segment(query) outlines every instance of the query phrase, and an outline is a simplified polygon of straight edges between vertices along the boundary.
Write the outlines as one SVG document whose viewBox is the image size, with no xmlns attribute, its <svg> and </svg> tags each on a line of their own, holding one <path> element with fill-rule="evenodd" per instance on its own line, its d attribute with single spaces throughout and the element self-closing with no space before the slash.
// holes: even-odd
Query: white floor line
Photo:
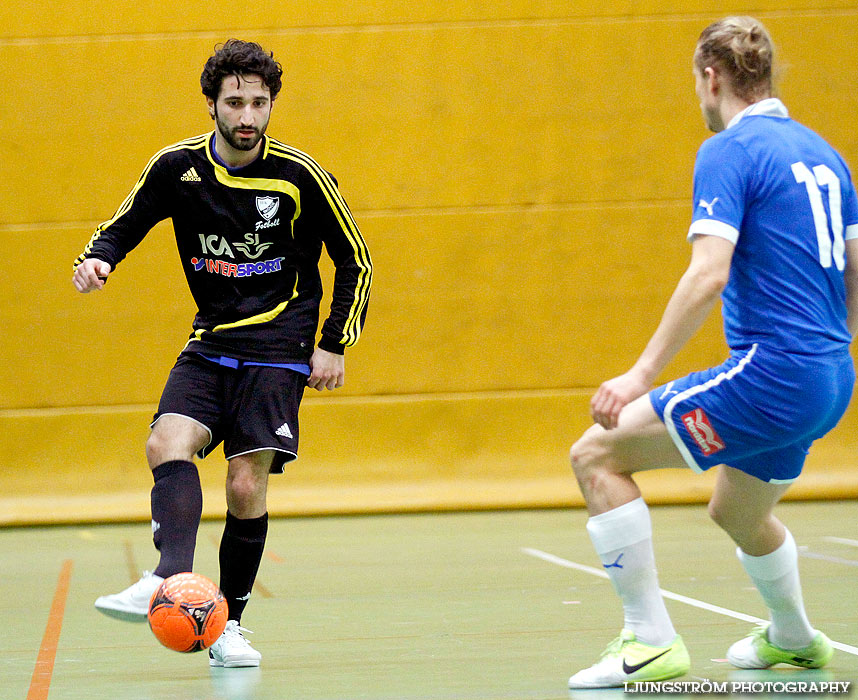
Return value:
<svg viewBox="0 0 858 700">
<path fill-rule="evenodd" d="M 810 551 L 803 547 L 799 549 L 799 555 L 808 558 L 826 561 L 826 562 L 853 566 L 858 566 L 858 560 L 853 560 L 836 557 Z"/>
<path fill-rule="evenodd" d="M 826 536 L 821 539 L 826 541 L 858 547 L 858 540 L 846 538 L 837 537 L 833 536 Z"/>
<path fill-rule="evenodd" d="M 760 618 L 714 605 L 692 598 L 661 589 L 662 595 L 666 598 L 680 602 L 709 611 L 751 623 L 762 623 L 767 621 Z M 576 563 L 534 548 L 521 548 L 522 552 L 542 560 L 562 567 L 576 570 L 606 579 L 610 577 L 605 572 L 596 568 Z M 858 656 L 858 647 L 832 641 L 833 648 Z"/>
</svg>

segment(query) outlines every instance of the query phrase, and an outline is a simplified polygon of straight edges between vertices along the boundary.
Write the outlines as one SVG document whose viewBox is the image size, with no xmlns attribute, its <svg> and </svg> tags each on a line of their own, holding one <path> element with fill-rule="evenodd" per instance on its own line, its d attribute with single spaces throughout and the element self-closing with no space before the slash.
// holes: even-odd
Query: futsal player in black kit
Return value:
<svg viewBox="0 0 858 700">
<path fill-rule="evenodd" d="M 204 66 L 200 84 L 216 129 L 160 150 L 150 161 L 114 217 L 99 226 L 75 264 L 73 284 L 82 293 L 102 289 L 109 275 L 157 222 L 171 217 L 184 273 L 198 308 L 191 334 L 167 380 L 145 449 L 155 482 L 151 494 L 153 541 L 161 556 L 156 569 L 120 593 L 99 597 L 94 606 L 103 613 L 124 620 L 145 621 L 150 596 L 166 576 L 192 569 L 197 530 L 202 510 L 202 494 L 194 455 L 205 456 L 222 442 L 228 463 L 226 483 L 227 516 L 220 548 L 220 585 L 229 605 L 230 619 L 222 636 L 209 650 L 211 666 L 258 666 L 262 655 L 245 640 L 239 623 L 261 561 L 267 530 L 266 488 L 269 473 L 283 473 L 284 465 L 298 456 L 298 407 L 305 387 L 333 390 L 344 382 L 344 350 L 360 337 L 370 292 L 372 265 L 366 244 L 333 178 L 309 156 L 264 134 L 280 87 L 282 68 L 259 44 L 231 39 L 217 49 Z M 331 308 L 316 345 L 322 288 L 318 266 L 323 245 L 336 266 Z"/>
</svg>

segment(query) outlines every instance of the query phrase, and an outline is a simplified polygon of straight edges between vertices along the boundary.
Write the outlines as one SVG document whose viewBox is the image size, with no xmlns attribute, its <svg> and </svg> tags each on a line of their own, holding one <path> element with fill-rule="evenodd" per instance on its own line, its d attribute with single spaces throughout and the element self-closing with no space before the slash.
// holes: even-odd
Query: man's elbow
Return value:
<svg viewBox="0 0 858 700">
<path fill-rule="evenodd" d="M 720 295 L 726 287 L 729 281 L 730 275 L 729 269 L 724 271 L 720 271 L 716 274 L 713 274 L 710 281 L 712 291 L 714 295 Z"/>
<path fill-rule="evenodd" d="M 700 295 L 706 298 L 716 298 L 722 293 L 729 280 L 729 269 L 725 270 L 715 269 L 702 269 L 693 272 L 693 285 Z"/>
</svg>

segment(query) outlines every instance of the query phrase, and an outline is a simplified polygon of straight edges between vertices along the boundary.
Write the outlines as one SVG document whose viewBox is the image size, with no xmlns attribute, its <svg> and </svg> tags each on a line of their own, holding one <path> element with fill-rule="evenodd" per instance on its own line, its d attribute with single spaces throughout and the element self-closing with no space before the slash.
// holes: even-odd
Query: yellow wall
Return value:
<svg viewBox="0 0 858 700">
<path fill-rule="evenodd" d="M 211 128 L 197 80 L 214 44 L 233 35 L 258 41 L 275 52 L 286 72 L 269 133 L 310 153 L 336 175 L 370 246 L 377 274 L 365 334 L 347 356 L 347 385 L 337 397 L 310 397 L 302 415 L 302 458 L 289 476 L 275 482 L 275 508 L 283 512 L 368 507 L 516 504 L 530 488 L 532 505 L 577 499 L 565 462 L 567 446 L 586 425 L 586 397 L 599 382 L 625 369 L 641 350 L 688 258 L 687 230 L 694 151 L 706 136 L 692 90 L 691 53 L 701 28 L 724 14 L 748 11 L 740 2 L 440 2 L 288 3 L 260 0 L 249 15 L 232 3 L 194 0 L 177 4 L 97 1 L 43 6 L 14 0 L 0 6 L 0 61 L 8 84 L 1 105 L 0 241 L 7 263 L 0 285 L 4 359 L 0 373 L 0 523 L 47 517 L 65 503 L 67 517 L 145 516 L 148 479 L 141 444 L 167 372 L 189 331 L 193 308 L 178 267 L 170 225 L 159 225 L 119 269 L 103 294 L 77 295 L 70 286 L 71 264 L 97 223 L 111 216 L 155 150 Z M 858 11 L 851 0 L 768 0 L 753 6 L 775 36 L 786 67 L 781 93 L 795 117 L 822 133 L 854 166 L 858 161 L 854 67 L 858 62 Z M 715 317 L 668 370 L 671 375 L 714 363 L 725 352 Z M 810 476 L 851 462 L 843 437 L 832 437 L 809 467 Z M 205 485 L 216 494 L 223 474 L 222 458 L 211 457 L 203 468 Z M 327 489 L 324 497 L 294 500 L 310 487 Z"/>
</svg>

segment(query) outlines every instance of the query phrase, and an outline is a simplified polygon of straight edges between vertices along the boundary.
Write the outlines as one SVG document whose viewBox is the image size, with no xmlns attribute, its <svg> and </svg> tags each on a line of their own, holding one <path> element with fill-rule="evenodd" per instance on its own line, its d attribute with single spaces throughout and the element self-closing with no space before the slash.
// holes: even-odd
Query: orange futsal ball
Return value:
<svg viewBox="0 0 858 700">
<path fill-rule="evenodd" d="M 172 575 L 165 579 L 151 597 L 148 615 L 149 626 L 157 639 L 166 647 L 179 652 L 196 652 L 207 648 L 219 638 L 225 627 L 228 617 L 228 607 L 223 595 L 216 584 L 206 577 L 189 572 Z"/>
</svg>

